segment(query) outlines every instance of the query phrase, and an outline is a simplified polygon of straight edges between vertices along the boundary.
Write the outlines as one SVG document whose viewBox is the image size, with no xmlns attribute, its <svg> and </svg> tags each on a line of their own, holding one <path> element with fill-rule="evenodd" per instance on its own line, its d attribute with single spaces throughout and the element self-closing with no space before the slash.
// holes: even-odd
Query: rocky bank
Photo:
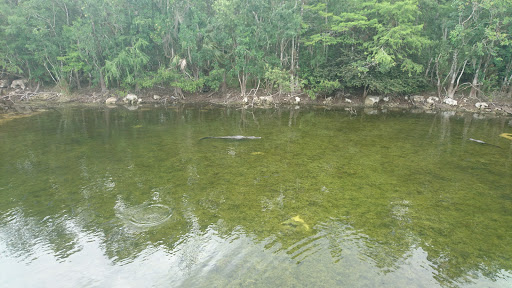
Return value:
<svg viewBox="0 0 512 288">
<path fill-rule="evenodd" d="M 171 89 L 158 89 L 146 90 L 138 92 L 112 91 L 102 93 L 99 91 L 86 89 L 71 93 L 55 89 L 32 89 L 25 86 L 26 82 L 14 80 L 9 86 L 5 82 L 0 83 L 0 119 L 4 119 L 26 115 L 52 107 L 66 105 L 87 105 L 111 107 L 121 106 L 131 110 L 136 110 L 144 106 L 175 105 L 206 103 L 221 105 L 239 106 L 247 108 L 289 106 L 297 107 L 308 106 L 345 109 L 354 113 L 364 108 L 364 113 L 376 113 L 390 109 L 408 109 L 416 113 L 444 111 L 468 112 L 496 116 L 512 117 L 512 99 L 495 97 L 493 100 L 473 99 L 460 95 L 454 98 L 441 98 L 432 93 L 427 93 L 416 95 L 395 96 L 387 95 L 381 96 L 375 95 L 363 96 L 338 93 L 332 96 L 312 99 L 305 94 L 277 94 L 251 93 L 242 96 L 239 90 L 232 90 L 225 93 L 213 92 L 186 94 L 182 97 L 178 97 Z"/>
</svg>

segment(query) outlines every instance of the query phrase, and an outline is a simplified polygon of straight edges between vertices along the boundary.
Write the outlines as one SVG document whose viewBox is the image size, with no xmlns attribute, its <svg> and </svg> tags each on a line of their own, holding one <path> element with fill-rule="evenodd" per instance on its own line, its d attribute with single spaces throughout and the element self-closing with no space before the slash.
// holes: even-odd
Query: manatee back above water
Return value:
<svg viewBox="0 0 512 288">
<path fill-rule="evenodd" d="M 201 138 L 198 140 L 211 139 L 218 139 L 235 140 L 248 140 L 257 139 L 261 139 L 261 137 L 252 136 L 248 136 L 236 135 L 234 136 L 209 136 Z"/>
</svg>

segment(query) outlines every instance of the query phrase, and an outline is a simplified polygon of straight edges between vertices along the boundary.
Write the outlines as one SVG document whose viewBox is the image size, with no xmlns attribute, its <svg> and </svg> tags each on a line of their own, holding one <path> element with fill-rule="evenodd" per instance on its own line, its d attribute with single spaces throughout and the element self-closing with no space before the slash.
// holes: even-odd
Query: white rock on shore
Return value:
<svg viewBox="0 0 512 288">
<path fill-rule="evenodd" d="M 130 103 L 132 105 L 136 103 L 138 99 L 138 97 L 136 95 L 132 94 L 127 94 L 127 96 L 122 100 L 126 103 Z"/>
<path fill-rule="evenodd" d="M 365 106 L 372 106 L 380 101 L 380 97 L 378 96 L 367 96 L 365 100 Z"/>
<path fill-rule="evenodd" d="M 487 103 L 483 102 L 477 102 L 479 103 L 475 103 L 475 107 L 479 109 L 485 109 L 489 107 Z"/>
<path fill-rule="evenodd" d="M 109 105 L 110 104 L 116 104 L 117 100 L 117 98 L 113 97 L 109 97 L 111 98 L 107 98 L 105 101 L 105 104 Z"/>
<path fill-rule="evenodd" d="M 453 106 L 457 106 L 458 102 L 455 100 L 451 98 L 448 98 L 444 99 L 443 103 Z"/>
<path fill-rule="evenodd" d="M 423 103 L 425 100 L 424 96 L 414 95 L 416 96 L 411 96 L 411 100 L 416 103 Z"/>
<path fill-rule="evenodd" d="M 429 104 L 435 104 L 435 103 L 440 101 L 441 100 L 437 97 L 432 96 L 430 97 L 425 101 Z"/>
</svg>

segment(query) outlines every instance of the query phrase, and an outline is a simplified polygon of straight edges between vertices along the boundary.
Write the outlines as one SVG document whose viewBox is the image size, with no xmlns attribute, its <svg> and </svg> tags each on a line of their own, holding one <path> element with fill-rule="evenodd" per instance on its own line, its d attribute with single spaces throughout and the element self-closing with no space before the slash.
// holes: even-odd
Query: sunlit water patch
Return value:
<svg viewBox="0 0 512 288">
<path fill-rule="evenodd" d="M 244 110 L 232 108 L 173 107 L 166 109 L 143 110 L 111 109 L 60 109 L 0 124 L 0 287 L 508 287 L 512 285 L 512 142 L 502 135 L 512 132 L 508 118 L 489 118 L 455 113 L 415 114 L 401 112 L 357 111 L 357 115 L 344 111 L 300 108 L 296 109 Z M 262 138 L 256 140 L 200 139 L 207 136 L 252 135 Z M 469 141 L 470 137 L 493 145 Z"/>
</svg>

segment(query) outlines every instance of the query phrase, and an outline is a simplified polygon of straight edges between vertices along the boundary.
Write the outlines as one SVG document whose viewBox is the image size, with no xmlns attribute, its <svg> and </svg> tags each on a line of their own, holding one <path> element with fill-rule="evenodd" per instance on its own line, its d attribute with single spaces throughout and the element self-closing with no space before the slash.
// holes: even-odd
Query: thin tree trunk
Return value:
<svg viewBox="0 0 512 288">
<path fill-rule="evenodd" d="M 26 63 L 28 74 L 30 80 L 31 78 L 31 71 L 30 66 L 28 62 L 29 61 L 25 61 L 25 65 Z"/>
<path fill-rule="evenodd" d="M 238 72 L 238 78 L 240 86 L 241 91 L 241 95 L 243 98 L 246 94 L 246 92 L 247 76 L 244 71 L 240 72 Z"/>
<path fill-rule="evenodd" d="M 174 87 L 175 93 L 176 96 L 181 99 L 185 99 L 182 89 L 178 87 Z"/>
<path fill-rule="evenodd" d="M 447 97 L 449 98 L 453 98 L 456 89 L 455 87 L 455 83 L 457 75 L 457 68 L 458 54 L 458 50 L 455 50 L 453 55 L 451 68 L 450 71 L 449 76 L 451 76 L 450 82 L 447 91 Z"/>
<path fill-rule="evenodd" d="M 505 92 L 509 90 L 508 88 L 509 88 L 512 81 L 512 61 L 508 63 L 508 64 L 506 67 L 506 72 L 504 78 L 503 77 L 502 91 Z"/>
<path fill-rule="evenodd" d="M 442 86 L 440 77 L 439 72 L 439 62 L 441 57 L 441 53 L 440 53 L 437 58 L 435 62 L 435 71 L 437 80 L 436 81 L 437 91 L 437 95 L 440 99 L 441 98 L 442 90 Z"/>
<path fill-rule="evenodd" d="M 479 65 L 475 72 L 472 82 L 471 87 L 469 98 L 477 98 L 478 94 L 478 85 L 479 85 L 478 81 L 480 69 L 480 65 Z"/>
<path fill-rule="evenodd" d="M 98 70 L 100 77 L 100 82 L 101 92 L 104 93 L 108 90 L 107 89 L 102 71 L 101 71 L 100 62 L 102 58 L 102 50 L 95 29 L 95 25 L 94 21 L 91 20 L 91 24 L 92 28 L 94 41 L 96 46 L 96 50 L 95 53 L 96 55 L 94 63 L 96 67 Z"/>
<path fill-rule="evenodd" d="M 433 60 L 431 57 L 427 66 L 427 68 L 425 72 L 425 76 L 423 77 L 427 78 L 430 71 L 431 65 L 431 64 Z"/>
<path fill-rule="evenodd" d="M 221 85 L 221 93 L 224 94 L 226 93 L 227 89 L 226 77 L 226 73 L 224 69 L 223 75 L 223 79 Z"/>
<path fill-rule="evenodd" d="M 291 80 L 290 78 L 291 83 L 290 84 L 293 93 L 295 84 L 294 86 L 295 72 L 295 37 L 292 37 L 291 54 Z"/>
<path fill-rule="evenodd" d="M 77 86 L 77 90 L 78 88 L 80 91 L 81 87 L 80 80 L 79 76 L 78 71 L 74 71 L 76 82 Z"/>
<path fill-rule="evenodd" d="M 449 98 L 454 98 L 454 96 L 459 87 L 460 81 L 461 78 L 464 73 L 466 65 L 468 61 L 469 60 L 465 60 L 460 70 L 460 74 L 458 68 L 456 68 L 457 64 L 456 65 L 457 61 L 456 59 L 458 52 L 454 52 L 454 62 L 452 63 L 451 74 L 451 80 L 447 91 L 447 95 L 445 95 Z"/>
<path fill-rule="evenodd" d="M 108 90 L 107 89 L 104 78 L 103 74 L 101 70 L 102 69 L 99 69 L 100 81 L 101 92 L 104 93 Z"/>
<path fill-rule="evenodd" d="M 280 46 L 280 58 L 281 68 L 283 68 L 284 64 L 284 54 L 285 44 L 286 46 L 285 42 L 284 37 L 281 41 Z"/>
</svg>

